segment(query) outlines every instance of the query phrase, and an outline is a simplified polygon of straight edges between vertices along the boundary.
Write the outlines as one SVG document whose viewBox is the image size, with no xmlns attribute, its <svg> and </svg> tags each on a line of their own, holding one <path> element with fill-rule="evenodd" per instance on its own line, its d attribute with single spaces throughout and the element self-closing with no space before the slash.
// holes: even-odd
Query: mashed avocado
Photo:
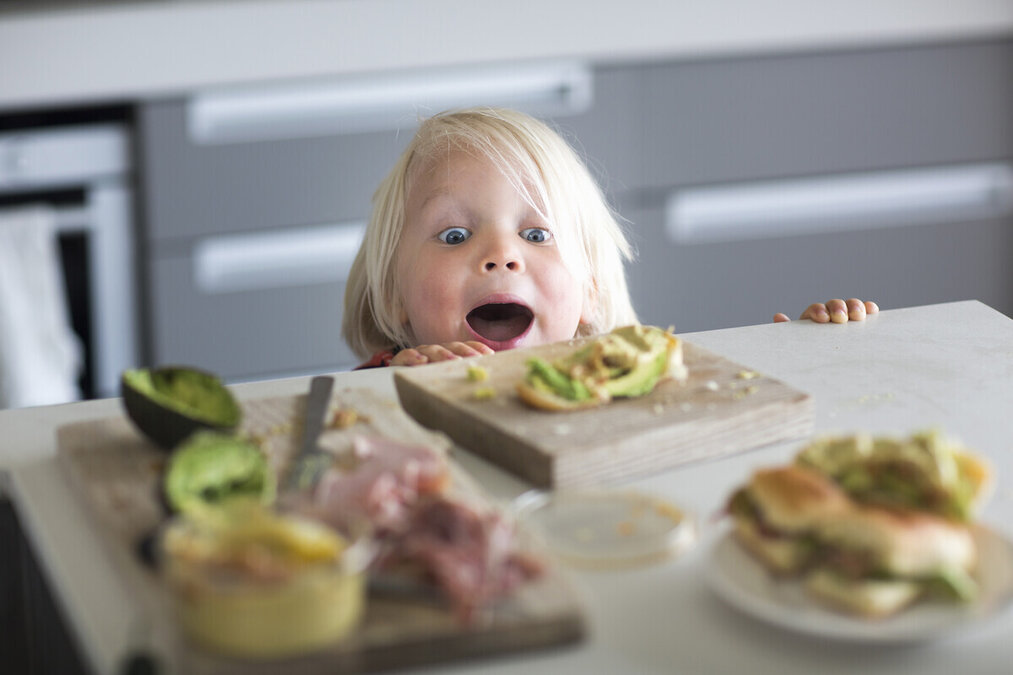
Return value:
<svg viewBox="0 0 1013 675">
<path fill-rule="evenodd" d="M 975 465 L 969 461 L 962 448 L 952 443 L 936 430 L 917 432 L 908 438 L 873 437 L 867 434 L 817 439 L 797 454 L 796 463 L 818 470 L 838 482 L 847 492 L 860 501 L 927 510 L 962 520 L 970 518 L 974 501 L 981 490 L 980 479 L 971 473 Z"/>
<path fill-rule="evenodd" d="M 566 357 L 551 363 L 539 358 L 530 359 L 525 384 L 531 388 L 573 402 L 607 401 L 612 398 L 641 396 L 651 392 L 659 380 L 667 374 L 681 375 L 682 366 L 678 340 L 668 332 L 655 327 L 632 325 L 619 328 L 590 342 Z"/>
</svg>

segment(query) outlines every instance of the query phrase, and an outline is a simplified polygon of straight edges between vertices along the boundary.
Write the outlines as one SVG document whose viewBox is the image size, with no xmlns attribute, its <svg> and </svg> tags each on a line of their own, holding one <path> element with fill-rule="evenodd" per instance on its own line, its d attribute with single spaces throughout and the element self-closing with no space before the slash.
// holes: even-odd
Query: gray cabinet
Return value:
<svg viewBox="0 0 1013 675">
<path fill-rule="evenodd" d="M 978 299 L 1008 314 L 1013 313 L 1013 272 L 1009 262 L 1013 254 L 1013 223 L 1010 219 L 903 227 L 688 245 L 674 245 L 666 236 L 663 209 L 630 209 L 625 214 L 632 222 L 633 238 L 639 252 L 637 263 L 629 268 L 630 289 L 641 321 L 662 326 L 674 325 L 679 333 L 770 322 L 774 313 L 781 310 L 794 318 L 810 303 L 838 297 L 857 297 L 876 300 L 884 309 L 970 299 Z"/>
<path fill-rule="evenodd" d="M 220 289 L 202 286 L 196 251 L 207 240 L 232 235 L 254 235 L 361 222 L 368 217 L 372 192 L 398 155 L 403 140 L 391 134 L 364 134 L 225 145 L 197 145 L 187 136 L 185 102 L 174 100 L 141 105 L 138 117 L 143 182 L 146 259 L 145 271 L 151 363 L 190 363 L 210 369 L 231 381 L 353 367 L 357 361 L 340 337 L 344 285 L 339 277 L 318 283 L 291 283 L 279 278 L 276 284 Z"/>
<path fill-rule="evenodd" d="M 817 222 L 808 234 L 698 243 L 676 241 L 666 231 L 665 201 L 674 191 L 701 186 L 931 166 L 1013 161 L 1013 43 L 1006 41 L 847 52 L 648 65 L 643 70 L 643 183 L 619 196 L 619 209 L 631 222 L 631 235 L 639 251 L 639 262 L 630 269 L 631 287 L 641 320 L 691 331 L 767 322 L 776 310 L 796 315 L 811 302 L 850 295 L 876 300 L 885 308 L 974 298 L 1013 315 L 1013 276 L 1007 261 L 1013 254 L 1013 220 L 1009 217 L 868 229 L 858 222 L 850 231 L 821 231 Z"/>
<path fill-rule="evenodd" d="M 647 66 L 644 72 L 644 175 L 650 187 L 911 166 L 1010 157 L 1013 146 L 1013 47 L 1010 42 L 917 47 L 823 54 L 810 54 Z"/>
</svg>

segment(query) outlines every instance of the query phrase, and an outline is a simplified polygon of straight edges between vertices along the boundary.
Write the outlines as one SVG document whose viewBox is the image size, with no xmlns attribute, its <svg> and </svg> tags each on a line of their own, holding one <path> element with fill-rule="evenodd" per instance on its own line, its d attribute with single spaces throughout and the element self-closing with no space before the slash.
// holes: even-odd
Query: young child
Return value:
<svg viewBox="0 0 1013 675">
<path fill-rule="evenodd" d="M 361 366 L 416 365 L 602 333 L 636 321 L 624 274 L 624 262 L 632 257 L 629 243 L 593 178 L 571 147 L 547 125 L 527 115 L 504 109 L 476 108 L 440 114 L 425 120 L 374 196 L 372 216 L 346 286 L 342 334 L 358 356 L 371 359 Z M 803 317 L 819 320 L 812 306 Z"/>
</svg>

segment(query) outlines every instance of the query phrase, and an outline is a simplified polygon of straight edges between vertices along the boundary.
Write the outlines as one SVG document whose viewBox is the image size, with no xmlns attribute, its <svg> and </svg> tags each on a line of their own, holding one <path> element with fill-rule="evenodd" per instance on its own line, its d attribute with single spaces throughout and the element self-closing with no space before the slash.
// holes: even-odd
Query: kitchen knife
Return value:
<svg viewBox="0 0 1013 675">
<path fill-rule="evenodd" d="M 291 492 L 307 491 L 312 489 L 321 475 L 333 463 L 333 455 L 319 448 L 318 441 L 324 422 L 324 417 L 329 407 L 334 381 L 332 376 L 317 376 L 312 379 L 310 390 L 307 395 L 302 439 L 298 453 L 290 466 L 284 490 Z"/>
</svg>

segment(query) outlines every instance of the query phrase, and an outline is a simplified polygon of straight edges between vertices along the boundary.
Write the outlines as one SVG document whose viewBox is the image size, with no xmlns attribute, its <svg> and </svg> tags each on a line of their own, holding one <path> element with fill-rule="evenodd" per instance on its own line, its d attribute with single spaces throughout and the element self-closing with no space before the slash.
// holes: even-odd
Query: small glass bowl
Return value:
<svg viewBox="0 0 1013 675">
<path fill-rule="evenodd" d="M 680 554 L 692 546 L 696 539 L 696 525 L 693 517 L 668 501 L 635 491 L 585 491 L 564 490 L 553 492 L 530 491 L 519 496 L 513 504 L 516 515 L 544 537 L 547 546 L 561 559 L 578 567 L 604 569 L 636 567 L 664 561 Z"/>
</svg>

